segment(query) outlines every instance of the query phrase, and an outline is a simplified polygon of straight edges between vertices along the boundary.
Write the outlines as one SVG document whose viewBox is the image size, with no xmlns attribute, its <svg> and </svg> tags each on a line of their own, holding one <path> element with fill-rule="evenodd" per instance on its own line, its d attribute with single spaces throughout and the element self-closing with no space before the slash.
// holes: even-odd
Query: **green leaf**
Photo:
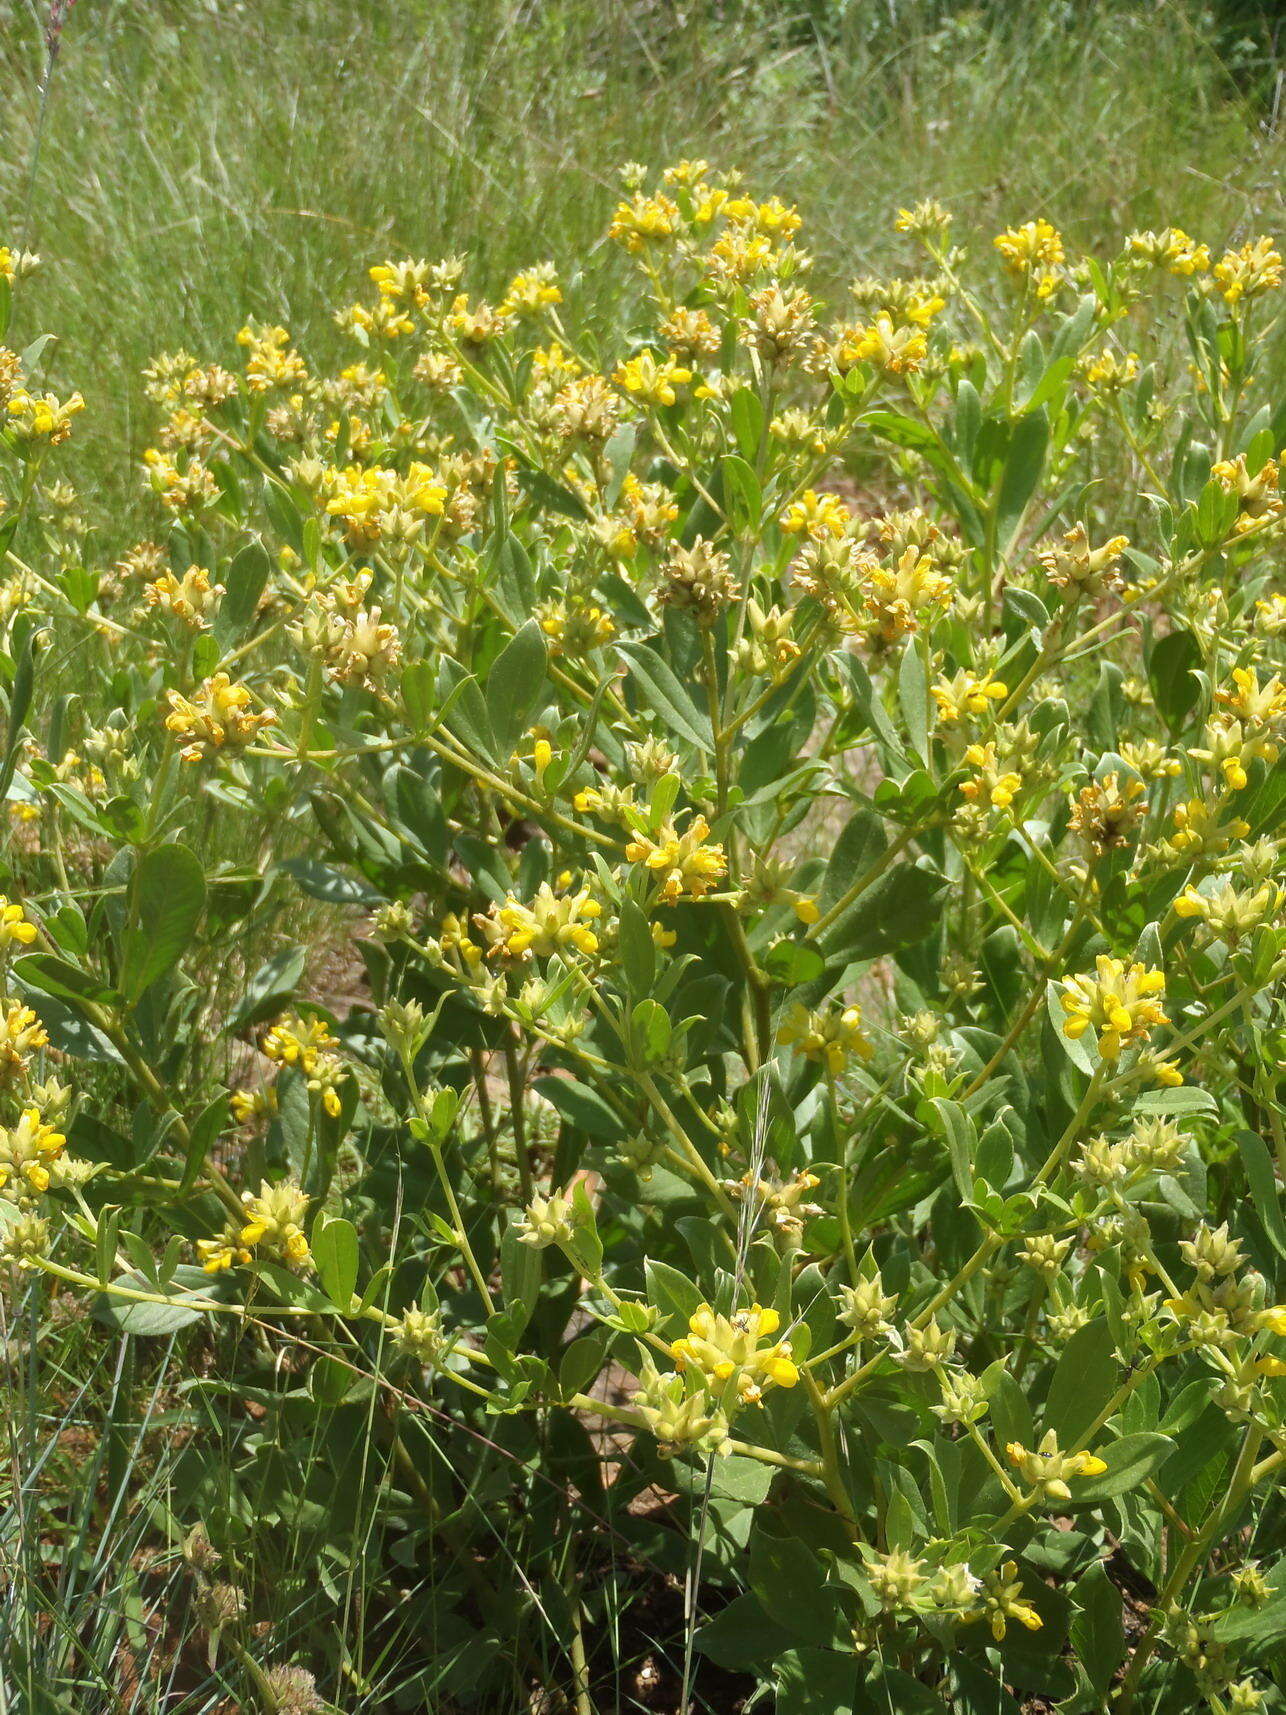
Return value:
<svg viewBox="0 0 1286 1715">
<path fill-rule="evenodd" d="M 528 725 L 528 718 L 545 684 L 547 665 L 547 647 L 538 622 L 529 618 L 506 645 L 492 665 L 486 684 L 486 703 L 496 741 L 502 753 L 511 751 Z"/>
<path fill-rule="evenodd" d="M 631 1017 L 632 1044 L 644 1066 L 658 1065 L 665 1060 L 669 1052 L 673 1033 L 671 1019 L 665 1008 L 657 1001 L 651 998 L 638 1002 Z"/>
<path fill-rule="evenodd" d="M 1286 1257 L 1286 1217 L 1283 1213 L 1281 1190 L 1269 1152 L 1261 1139 L 1248 1131 L 1238 1131 L 1237 1142 L 1245 1169 L 1252 1201 L 1269 1239 L 1279 1256 Z"/>
<path fill-rule="evenodd" d="M 572 1078 L 547 1076 L 534 1080 L 533 1089 L 548 1101 L 567 1123 L 593 1137 L 610 1142 L 617 1142 L 626 1132 L 620 1117 L 597 1091 Z"/>
<path fill-rule="evenodd" d="M 282 949 L 259 968 L 246 986 L 241 999 L 229 1018 L 225 1029 L 227 1034 L 234 1034 L 252 1025 L 279 1014 L 294 996 L 303 977 L 306 964 L 307 950 L 301 945 L 291 945 Z"/>
<path fill-rule="evenodd" d="M 1184 726 L 1200 695 L 1200 684 L 1191 671 L 1202 664 L 1201 650 L 1192 632 L 1186 629 L 1177 629 L 1160 638 L 1154 645 L 1148 659 L 1148 676 L 1156 706 L 1173 735 L 1177 734 Z"/>
<path fill-rule="evenodd" d="M 261 541 L 255 540 L 243 547 L 231 561 L 224 576 L 225 593 L 219 605 L 217 628 L 221 642 L 229 643 L 237 641 L 253 620 L 272 569 L 269 555 Z"/>
<path fill-rule="evenodd" d="M 176 1270 L 176 1280 L 184 1283 L 185 1289 L 171 1292 L 158 1302 L 128 1300 L 105 1292 L 95 1300 L 94 1313 L 96 1319 L 133 1336 L 157 1337 L 170 1335 L 200 1320 L 205 1311 L 193 1304 L 192 1299 L 207 1302 L 218 1295 L 215 1284 L 199 1270 L 189 1267 Z M 155 1294 L 159 1299 L 156 1283 L 136 1269 L 118 1277 L 111 1284 L 127 1291 Z"/>
<path fill-rule="evenodd" d="M 1101 1564 L 1096 1564 L 1076 1584 L 1075 1593 L 1081 1607 L 1072 1620 L 1070 1631 L 1071 1640 L 1086 1674 L 1100 1696 L 1105 1695 L 1125 1655 L 1125 1640 L 1122 1597 Z"/>
<path fill-rule="evenodd" d="M 629 679 L 641 701 L 663 722 L 671 735 L 680 737 L 708 754 L 713 751 L 713 740 L 708 717 L 700 711 L 666 662 L 656 650 L 640 644 L 623 644 L 618 647 L 629 668 Z"/>
<path fill-rule="evenodd" d="M 695 1633 L 695 1647 L 718 1666 L 733 1671 L 747 1671 L 762 1663 L 766 1667 L 781 1655 L 790 1641 L 790 1633 L 767 1613 L 753 1594 L 746 1593 L 736 1597 Z"/>
<path fill-rule="evenodd" d="M 66 960 L 51 954 L 31 954 L 18 959 L 13 966 L 13 976 L 28 990 L 35 990 L 69 1001 L 75 1006 L 81 1002 L 116 1004 L 120 997 L 111 986 Z"/>
<path fill-rule="evenodd" d="M 685 1329 L 689 1319 L 703 1301 L 701 1289 L 668 1264 L 650 1258 L 645 1261 L 645 1278 L 647 1285 L 647 1299 L 661 1314 L 681 1324 Z"/>
<path fill-rule="evenodd" d="M 1108 1469 L 1098 1476 L 1073 1480 L 1071 1506 L 1089 1506 L 1125 1494 L 1136 1488 L 1157 1471 L 1175 1449 L 1175 1443 L 1169 1436 L 1153 1433 L 1141 1433 L 1123 1437 L 1105 1447 L 1091 1448 L 1092 1452 L 1105 1461 Z"/>
<path fill-rule="evenodd" d="M 140 858 L 129 880 L 126 899 L 128 925 L 122 946 L 120 986 L 128 1001 L 137 1001 L 147 987 L 169 971 L 190 947 L 205 904 L 205 881 L 203 867 L 194 853 L 180 843 L 157 847 Z"/>
<path fill-rule="evenodd" d="M 1043 411 L 1033 411 L 1021 417 L 1012 425 L 1009 448 L 996 505 L 996 542 L 1000 553 L 1006 553 L 1011 545 L 1042 476 L 1049 437 L 1048 419 Z"/>
<path fill-rule="evenodd" d="M 608 1330 L 598 1329 L 571 1342 L 564 1351 L 558 1367 L 559 1385 L 563 1397 L 567 1399 L 591 1386 L 602 1370 L 610 1338 Z"/>
<path fill-rule="evenodd" d="M 513 1223 L 506 1227 L 501 1239 L 501 1273 L 502 1295 L 505 1308 L 520 1331 L 527 1324 L 534 1310 L 542 1276 L 542 1260 L 540 1250 L 523 1242 Z"/>
<path fill-rule="evenodd" d="M 923 940 L 941 921 L 940 899 L 947 886 L 946 878 L 932 868 L 909 862 L 885 871 L 828 929 L 820 942 L 828 958 L 871 959 Z"/>
<path fill-rule="evenodd" d="M 359 1250 L 357 1234 L 354 1224 L 342 1217 L 332 1217 L 323 1212 L 318 1218 L 311 1237 L 311 1248 L 318 1275 L 327 1295 L 336 1308 L 346 1315 L 351 1308 L 357 1280 Z"/>
<path fill-rule="evenodd" d="M 443 657 L 439 666 L 437 690 L 439 703 L 437 718 L 470 755 L 492 763 L 508 761 L 507 751 L 503 756 L 492 727 L 490 713 L 476 677 L 450 657 Z"/>
<path fill-rule="evenodd" d="M 854 812 L 836 840 L 827 863 L 819 899 L 820 909 L 824 913 L 833 908 L 850 888 L 879 861 L 887 847 L 882 818 L 867 806 L 861 806 Z"/>
<path fill-rule="evenodd" d="M 914 754 L 923 761 L 928 758 L 929 735 L 932 727 L 932 703 L 929 691 L 924 657 L 918 636 L 914 634 L 907 638 L 899 666 L 898 679 L 899 704 Z"/>
<path fill-rule="evenodd" d="M 1110 1400 L 1117 1387 L 1117 1368 L 1113 1340 L 1106 1319 L 1088 1323 L 1076 1331 L 1063 1348 L 1053 1375 L 1043 1414 L 1044 1428 L 1056 1430 L 1060 1446 L 1065 1449 L 1078 1442 Z"/>
<path fill-rule="evenodd" d="M 779 1537 L 762 1528 L 756 1528 L 751 1536 L 748 1572 L 750 1587 L 768 1613 L 806 1643 L 828 1646 L 834 1642 L 836 1594 L 827 1590 L 824 1565 L 814 1549 L 796 1537 Z"/>
<path fill-rule="evenodd" d="M 635 901 L 627 896 L 622 899 L 619 916 L 618 945 L 627 982 L 632 993 L 642 995 L 651 988 L 655 974 L 655 946 L 650 925 L 644 913 Z"/>
<path fill-rule="evenodd" d="M 189 1137 L 178 1195 L 186 1195 L 194 1186 L 211 1147 L 229 1123 L 229 1100 L 226 1094 L 220 1094 L 205 1107 L 189 1129 Z"/>
<path fill-rule="evenodd" d="M 20 614 L 14 624 L 10 647 L 15 662 L 8 702 L 8 716 L 5 748 L 0 764 L 0 805 L 6 799 L 16 766 L 24 722 L 30 707 L 34 688 L 36 647 L 36 631 L 34 626 L 22 623 L 24 617 Z"/>
</svg>

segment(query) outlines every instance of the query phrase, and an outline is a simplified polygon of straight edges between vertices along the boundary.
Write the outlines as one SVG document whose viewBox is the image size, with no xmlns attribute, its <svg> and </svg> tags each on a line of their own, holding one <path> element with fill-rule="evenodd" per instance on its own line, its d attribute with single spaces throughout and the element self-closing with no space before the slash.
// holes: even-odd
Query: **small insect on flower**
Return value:
<svg viewBox="0 0 1286 1715">
<path fill-rule="evenodd" d="M 1072 1492 L 1068 1484 L 1069 1479 L 1099 1475 L 1109 1468 L 1103 1460 L 1087 1452 L 1065 1454 L 1059 1451 L 1057 1433 L 1049 1429 L 1042 1439 L 1037 1450 L 1031 1452 L 1016 1441 L 1006 1445 L 1006 1456 L 1026 1484 L 1046 1500 L 1064 1502 L 1071 1499 Z"/>
<path fill-rule="evenodd" d="M 1104 1061 L 1116 1062 L 1123 1047 L 1144 1040 L 1153 1029 L 1170 1021 L 1155 997 L 1164 995 L 1166 985 L 1164 973 L 1135 962 L 1129 964 L 1108 955 L 1097 956 L 1095 973 L 1074 976 L 1064 980 L 1061 1004 L 1066 1015 L 1062 1031 L 1069 1040 L 1077 1040 L 1092 1028 Z"/>
<path fill-rule="evenodd" d="M 700 1375 L 710 1393 L 732 1394 L 744 1404 L 758 1403 L 766 1386 L 793 1387 L 799 1379 L 799 1370 L 791 1359 L 791 1342 L 782 1340 L 765 1345 L 781 1324 L 778 1312 L 755 1304 L 728 1317 L 716 1313 L 708 1304 L 703 1304 L 690 1316 L 689 1334 L 673 1342 L 670 1352 L 682 1372 L 690 1368 Z"/>
</svg>

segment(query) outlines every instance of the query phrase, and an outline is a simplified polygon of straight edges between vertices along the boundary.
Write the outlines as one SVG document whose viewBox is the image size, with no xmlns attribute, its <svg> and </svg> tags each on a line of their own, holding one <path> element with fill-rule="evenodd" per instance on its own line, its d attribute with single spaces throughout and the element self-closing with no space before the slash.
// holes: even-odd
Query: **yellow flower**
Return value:
<svg viewBox="0 0 1286 1715">
<path fill-rule="evenodd" d="M 422 308 L 430 296 L 425 285 L 429 275 L 429 265 L 424 261 L 405 260 L 398 263 L 389 262 L 369 267 L 369 277 L 376 285 L 381 297 L 410 308 Z"/>
<path fill-rule="evenodd" d="M 170 613 L 194 630 L 205 628 L 225 591 L 224 586 L 211 583 L 209 571 L 194 564 L 179 579 L 169 570 L 145 586 L 144 599 L 148 605 Z"/>
<path fill-rule="evenodd" d="M 955 591 L 951 577 L 939 567 L 932 556 L 910 543 L 902 552 L 894 566 L 886 567 L 872 556 L 863 556 L 858 569 L 862 577 L 862 591 L 870 616 L 870 629 L 882 643 L 889 644 L 920 629 L 923 623 L 946 611 L 953 603 Z"/>
<path fill-rule="evenodd" d="M 789 534 L 806 533 L 813 541 L 843 537 L 853 517 L 838 495 L 808 489 L 785 509 L 779 520 L 782 530 Z"/>
<path fill-rule="evenodd" d="M 275 1187 L 263 1180 L 258 1194 L 242 1193 L 247 1219 L 239 1234 L 239 1245 L 264 1252 L 297 1270 L 311 1265 L 311 1253 L 302 1225 L 310 1203 L 310 1198 L 289 1180 Z"/>
<path fill-rule="evenodd" d="M 1214 267 L 1213 276 L 1225 301 L 1233 306 L 1243 298 L 1253 298 L 1281 286 L 1283 275 L 1282 258 L 1271 239 L 1262 236 L 1236 250 L 1228 250 Z"/>
<path fill-rule="evenodd" d="M 5 1000 L 0 1006 L 0 1079 L 25 1069 L 32 1054 L 48 1044 L 48 1037 L 35 1012 L 18 1000 Z"/>
<path fill-rule="evenodd" d="M 286 329 L 280 326 L 260 327 L 248 323 L 237 335 L 237 343 L 247 350 L 246 371 L 248 387 L 255 392 L 264 392 L 276 387 L 293 387 L 307 380 L 307 369 L 298 353 L 290 343 L 290 337 Z"/>
<path fill-rule="evenodd" d="M 314 1016 L 305 1020 L 291 1014 L 277 1021 L 266 1034 L 261 1044 L 262 1052 L 271 1060 L 280 1065 L 294 1067 L 309 1076 L 315 1071 L 319 1057 L 338 1048 L 339 1043 L 324 1020 Z"/>
<path fill-rule="evenodd" d="M 79 392 L 74 392 L 62 403 L 51 393 L 35 395 L 23 388 L 14 391 L 7 403 L 10 430 L 20 439 L 27 442 L 46 440 L 53 446 L 66 440 L 71 432 L 72 418 L 84 408 L 84 401 Z"/>
<path fill-rule="evenodd" d="M 1166 1013 L 1153 997 L 1165 995 L 1165 973 L 1133 962 L 1127 967 L 1122 960 L 1099 954 L 1095 973 L 1078 975 L 1064 980 L 1061 1004 L 1066 1015 L 1062 1033 L 1071 1040 L 1077 1040 L 1092 1028 L 1102 1057 L 1111 1063 L 1118 1060 L 1122 1047 L 1145 1039 L 1155 1027 L 1169 1023 Z"/>
<path fill-rule="evenodd" d="M 192 700 L 171 689 L 168 694 L 171 711 L 164 721 L 167 729 L 181 739 L 180 755 L 188 762 L 215 754 L 225 745 L 234 747 L 248 745 L 262 728 L 276 720 L 272 710 L 253 711 L 251 693 L 244 685 L 233 684 L 226 672 L 220 671 L 204 681 Z"/>
<path fill-rule="evenodd" d="M 639 254 L 647 244 L 662 242 L 673 237 L 680 217 L 678 207 L 673 200 L 663 194 L 648 196 L 638 193 L 628 202 L 623 201 L 618 206 L 609 229 L 609 237 L 623 244 L 631 254 Z"/>
<path fill-rule="evenodd" d="M 1060 234 L 1048 221 L 1038 219 L 1004 231 L 995 238 L 994 243 L 1010 272 L 1020 279 L 1031 281 L 1038 297 L 1047 298 L 1060 283 L 1057 271 L 1064 261 L 1064 248 Z"/>
<path fill-rule="evenodd" d="M 792 1047 L 806 1059 L 824 1065 L 832 1076 L 839 1072 L 851 1054 L 865 1060 L 871 1057 L 874 1048 L 862 1030 L 862 1014 L 859 1005 L 813 1011 L 797 1002 L 780 1025 L 776 1039 L 780 1045 Z"/>
<path fill-rule="evenodd" d="M 1210 267 L 1210 251 L 1208 245 L 1196 243 L 1179 228 L 1167 228 L 1159 233 L 1149 231 L 1133 233 L 1127 240 L 1127 252 L 1130 256 L 1150 265 L 1164 268 L 1176 276 L 1190 277 L 1195 273 L 1204 271 Z"/>
<path fill-rule="evenodd" d="M 1047 1500 L 1064 1502 L 1072 1498 L 1067 1479 L 1102 1474 L 1108 1467 L 1103 1460 L 1086 1452 L 1066 1454 L 1059 1452 L 1056 1431 L 1048 1430 L 1036 1451 L 1030 1451 L 1017 1442 L 1006 1444 L 1006 1456 L 1027 1485 Z"/>
<path fill-rule="evenodd" d="M 491 915 L 476 915 L 474 921 L 490 943 L 491 955 L 527 961 L 534 955 L 544 957 L 570 948 L 590 958 L 598 952 L 599 938 L 591 926 L 602 916 L 603 907 L 586 886 L 573 894 L 557 895 L 547 883 L 542 883 L 530 905 L 522 904 L 512 893 Z"/>
<path fill-rule="evenodd" d="M 21 1193 L 46 1191 L 50 1184 L 49 1162 L 61 1155 L 67 1142 L 65 1136 L 43 1121 L 38 1109 L 31 1107 L 24 1110 L 16 1124 L 10 1128 L 0 1127 L 0 1189 L 7 1187 L 12 1179 L 18 1179 L 17 1190 Z"/>
<path fill-rule="evenodd" d="M 240 1089 L 232 1092 L 229 1098 L 230 1109 L 235 1120 L 241 1124 L 272 1117 L 278 1110 L 278 1100 L 275 1088 L 269 1087 L 256 1090 Z"/>
<path fill-rule="evenodd" d="M 683 899 L 699 899 L 727 872 L 725 850 L 721 843 L 705 843 L 710 830 L 704 816 L 697 815 L 681 836 L 671 821 L 664 822 L 655 838 L 637 833 L 626 848 L 625 856 L 630 862 L 640 863 L 660 878 L 658 897 L 667 904 Z"/>
<path fill-rule="evenodd" d="M 38 932 L 36 925 L 27 919 L 21 904 L 10 901 L 4 894 L 0 894 L 0 949 L 10 945 L 30 945 L 36 940 Z"/>
<path fill-rule="evenodd" d="M 1012 771 L 1001 771 L 994 743 L 980 744 L 975 743 L 968 746 L 964 754 L 964 762 L 975 771 L 973 777 L 960 783 L 961 794 L 973 804 L 1008 810 L 1022 787 L 1022 776 Z"/>
<path fill-rule="evenodd" d="M 834 353 L 835 365 L 844 372 L 858 363 L 868 362 L 890 374 L 912 373 L 919 369 L 928 354 L 927 338 L 921 328 L 913 325 L 897 327 L 890 315 L 882 313 L 871 324 L 847 326 L 838 330 Z M 926 304 L 918 312 L 924 316 L 932 312 Z"/>
<path fill-rule="evenodd" d="M 215 1274 L 225 1271 L 235 1266 L 247 1266 L 252 1260 L 252 1251 L 240 1241 L 240 1227 L 230 1223 L 220 1238 L 215 1240 L 201 1239 L 196 1241 L 197 1254 L 206 1273 Z"/>
<path fill-rule="evenodd" d="M 420 461 L 412 462 L 405 475 L 377 466 L 361 467 L 353 465 L 332 474 L 326 512 L 342 521 L 352 542 L 365 543 L 387 536 L 406 541 L 418 533 L 428 518 L 443 516 L 448 492 L 438 473 Z"/>
<path fill-rule="evenodd" d="M 1018 1579 L 1018 1564 L 1011 1558 L 984 1579 L 980 1617 L 985 1617 L 997 1642 L 1002 1641 L 1006 1634 L 1008 1620 L 1013 1618 L 1029 1630 L 1041 1629 L 1043 1622 L 1033 1607 L 1022 1599 L 1022 1586 Z"/>
<path fill-rule="evenodd" d="M 642 403 L 654 406 L 670 406 L 676 402 L 677 394 L 676 389 L 689 383 L 694 373 L 668 357 L 658 362 L 650 351 L 645 351 L 619 365 L 612 376 L 619 388 Z"/>
<path fill-rule="evenodd" d="M 742 1403 L 758 1403 L 767 1384 L 788 1387 L 796 1385 L 800 1373 L 791 1359 L 791 1343 L 785 1340 L 763 1345 L 777 1331 L 781 1319 L 775 1310 L 761 1308 L 757 1303 L 728 1317 L 715 1313 L 708 1304 L 703 1304 L 691 1315 L 688 1335 L 673 1342 L 670 1352 L 681 1372 L 690 1368 L 700 1373 L 709 1392 L 733 1391 Z"/>
<path fill-rule="evenodd" d="M 543 308 L 559 305 L 562 301 L 562 293 L 558 285 L 553 264 L 543 263 L 518 273 L 511 279 L 500 308 L 502 314 L 518 317 L 536 316 Z"/>
<path fill-rule="evenodd" d="M 931 688 L 931 693 L 938 706 L 940 720 L 945 724 L 957 724 L 965 715 L 978 718 L 987 713 L 991 702 L 1003 701 L 1008 695 L 1008 686 L 987 673 L 977 675 L 967 670 L 962 670 L 949 679 L 939 679 Z"/>
</svg>

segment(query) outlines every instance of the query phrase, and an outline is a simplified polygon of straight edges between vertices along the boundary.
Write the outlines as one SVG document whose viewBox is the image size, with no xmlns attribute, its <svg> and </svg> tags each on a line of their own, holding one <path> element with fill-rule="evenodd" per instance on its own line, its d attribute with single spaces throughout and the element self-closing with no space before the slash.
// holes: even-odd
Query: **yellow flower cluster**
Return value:
<svg viewBox="0 0 1286 1715">
<path fill-rule="evenodd" d="M 21 904 L 9 900 L 4 894 L 0 894 L 0 954 L 11 945 L 30 945 L 37 939 L 38 927 L 28 919 Z"/>
<path fill-rule="evenodd" d="M 599 939 L 593 927 L 604 911 L 587 886 L 572 894 L 557 894 L 548 883 L 542 883 L 530 904 L 523 904 L 512 894 L 489 915 L 478 915 L 473 919 L 487 941 L 492 955 L 523 961 L 569 949 L 592 958 L 599 950 Z"/>
<path fill-rule="evenodd" d="M 304 1075 L 310 1091 L 320 1096 L 326 1112 L 337 1118 L 342 1108 L 337 1086 L 344 1076 L 343 1064 L 334 1051 L 340 1046 L 324 1020 L 313 1016 L 305 1020 L 293 1016 L 279 1020 L 266 1034 L 261 1044 L 262 1050 L 268 1059 L 279 1065 L 296 1069 Z"/>
<path fill-rule="evenodd" d="M 171 711 L 165 720 L 165 727 L 182 741 L 179 753 L 185 761 L 197 761 L 217 753 L 226 746 L 241 747 L 250 744 L 261 729 L 277 719 L 272 709 L 254 710 L 252 694 L 244 685 L 233 683 L 226 672 L 220 671 L 204 681 L 191 699 L 172 689 L 168 694 Z"/>
<path fill-rule="evenodd" d="M 354 464 L 332 474 L 325 511 L 343 524 L 351 542 L 369 543 L 386 536 L 406 541 L 420 532 L 429 518 L 443 516 L 448 492 L 438 473 L 423 463 L 415 460 L 404 474 L 375 465 L 363 467 Z"/>
<path fill-rule="evenodd" d="M 952 725 L 960 723 L 965 717 L 978 719 L 989 713 L 991 703 L 1004 701 L 1008 694 L 1008 686 L 988 673 L 977 674 L 964 668 L 949 678 L 939 679 L 931 688 L 931 694 L 938 708 L 939 719 L 945 724 Z"/>
<path fill-rule="evenodd" d="M 1051 1429 L 1043 1437 L 1036 1451 L 1028 1450 L 1016 1441 L 1006 1445 L 1006 1455 L 1025 1483 L 1047 1501 L 1065 1502 L 1071 1499 L 1072 1492 L 1068 1484 L 1069 1479 L 1099 1475 L 1109 1468 L 1103 1460 L 1087 1452 L 1066 1454 L 1059 1451 L 1057 1433 Z"/>
<path fill-rule="evenodd" d="M 761 1308 L 757 1303 L 726 1318 L 704 1303 L 689 1318 L 689 1334 L 673 1342 L 670 1353 L 681 1371 L 691 1368 L 700 1375 L 710 1393 L 734 1398 L 744 1404 L 758 1403 L 766 1386 L 794 1387 L 800 1374 L 791 1357 L 791 1343 L 785 1339 L 766 1344 L 781 1326 L 777 1311 Z"/>
<path fill-rule="evenodd" d="M 664 823 L 654 837 L 638 832 L 627 845 L 625 855 L 630 862 L 641 864 L 657 879 L 657 897 L 664 903 L 674 903 L 683 899 L 701 899 L 728 870 L 723 844 L 708 842 L 709 826 L 705 818 L 698 813 L 681 835 L 670 820 Z"/>
<path fill-rule="evenodd" d="M 1092 1029 L 1104 1060 L 1115 1063 L 1123 1048 L 1146 1039 L 1153 1029 L 1169 1021 L 1156 997 L 1164 995 L 1166 986 L 1164 973 L 1135 962 L 1129 964 L 1108 955 L 1097 956 L 1095 973 L 1074 976 L 1064 980 L 1061 1004 L 1066 1016 L 1063 1026 L 1063 1035 L 1075 1041 Z"/>
<path fill-rule="evenodd" d="M 51 1184 L 50 1163 L 62 1155 L 66 1145 L 65 1136 L 43 1120 L 38 1109 L 32 1107 L 23 1110 L 16 1124 L 10 1127 L 0 1126 L 0 1192 L 12 1186 L 19 1197 L 31 1192 L 44 1193 Z"/>
<path fill-rule="evenodd" d="M 21 1001 L 6 999 L 0 1003 L 0 1081 L 25 1070 L 34 1054 L 48 1044 L 48 1036 L 36 1013 Z"/>
<path fill-rule="evenodd" d="M 74 392 L 63 402 L 51 393 L 34 394 L 22 387 L 11 393 L 6 405 L 10 430 L 20 441 L 28 443 L 44 441 L 57 446 L 71 435 L 73 418 L 84 409 L 84 401 L 79 392 Z"/>
<path fill-rule="evenodd" d="M 243 1223 L 231 1225 L 218 1240 L 197 1240 L 198 1254 L 207 1273 L 218 1273 L 237 1265 L 244 1266 L 250 1263 L 256 1253 L 281 1262 L 298 1273 L 311 1266 L 311 1251 L 302 1225 L 307 1215 L 310 1199 L 297 1185 L 287 1182 L 274 1186 L 263 1180 L 257 1194 L 243 1193 L 245 1216 Z"/>
<path fill-rule="evenodd" d="M 1057 230 L 1045 219 L 1037 219 L 1004 231 L 995 238 L 994 244 L 1010 272 L 1017 278 L 1031 285 L 1038 298 L 1048 298 L 1060 284 L 1060 273 L 1065 257 L 1063 242 Z"/>
<path fill-rule="evenodd" d="M 874 1048 L 862 1028 L 862 1011 L 857 1004 L 813 1011 L 797 1002 L 779 1025 L 777 1040 L 780 1045 L 791 1047 L 809 1061 L 823 1065 L 830 1075 L 837 1075 L 851 1056 L 865 1060 L 871 1057 Z"/>
</svg>

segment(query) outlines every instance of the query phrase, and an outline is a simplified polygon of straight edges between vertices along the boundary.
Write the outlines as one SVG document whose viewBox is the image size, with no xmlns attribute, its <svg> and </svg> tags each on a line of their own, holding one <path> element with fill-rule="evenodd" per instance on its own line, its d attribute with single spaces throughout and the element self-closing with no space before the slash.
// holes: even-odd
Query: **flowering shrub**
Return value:
<svg viewBox="0 0 1286 1715">
<path fill-rule="evenodd" d="M 780 1711 L 1008 1709 L 1037 1696 L 1068 1710 L 1281 1708 L 1286 1402 L 1283 819 L 1283 408 L 1268 391 L 1282 257 L 1261 237 L 1219 256 L 1179 231 L 1135 234 L 1119 256 L 1078 258 L 1043 219 L 1001 233 L 993 257 L 960 254 L 936 204 L 900 213 L 910 272 L 855 282 L 838 313 L 815 297 L 796 210 L 690 161 L 649 187 L 633 172 L 609 228 L 640 274 L 632 324 L 575 331 L 553 266 L 533 266 L 490 303 L 467 291 L 463 261 L 387 262 L 339 319 L 355 350 L 339 376 L 317 375 L 282 327 L 245 326 L 236 369 L 175 352 L 149 370 L 156 532 L 105 571 L 63 481 L 81 402 L 42 389 L 41 346 L 2 355 L 9 852 L 0 911 L 0 1219 L 12 1283 L 79 1291 L 120 1330 L 206 1339 L 205 1385 L 253 1406 L 160 1526 L 182 1539 L 214 1647 L 270 1710 L 274 1672 L 302 1708 L 354 1676 L 310 1569 L 292 1571 L 315 1609 L 305 1668 L 264 1664 L 235 1567 L 265 1517 L 305 1516 L 324 1584 L 351 1562 L 353 1516 L 368 1517 L 386 1607 L 461 1654 L 450 1696 L 486 1705 L 507 1672 L 594 1704 L 596 1569 L 613 1552 L 691 1578 L 706 1608 L 697 1657 L 776 1685 Z M 283 941 L 282 913 L 303 895 L 318 937 L 360 959 L 361 1002 L 305 985 L 307 949 Z M 530 1517 L 544 1582 L 508 1590 L 486 1564 L 490 1509 Z M 567 1654 L 542 1663 L 533 1640 L 552 1610 Z"/>
</svg>

